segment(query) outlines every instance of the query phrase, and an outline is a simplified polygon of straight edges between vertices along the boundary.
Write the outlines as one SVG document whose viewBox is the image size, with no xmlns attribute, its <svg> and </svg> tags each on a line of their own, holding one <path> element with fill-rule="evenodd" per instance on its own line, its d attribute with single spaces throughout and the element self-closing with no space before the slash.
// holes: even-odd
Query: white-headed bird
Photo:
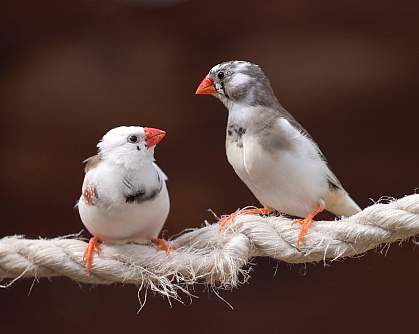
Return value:
<svg viewBox="0 0 419 334">
<path fill-rule="evenodd" d="M 86 270 L 90 272 L 92 255 L 94 251 L 98 252 L 98 240 L 112 244 L 120 244 L 132 242 L 140 243 L 151 240 L 157 248 L 168 251 L 172 248 L 163 239 L 156 239 L 165 222 L 169 212 L 170 204 L 168 192 L 166 185 L 167 177 L 154 161 L 154 147 L 165 137 L 165 132 L 158 129 L 136 126 L 122 126 L 109 130 L 98 144 L 98 154 L 86 160 L 85 171 L 85 176 L 82 188 L 82 194 L 78 202 L 78 208 L 82 222 L 93 236 L 90 240 L 83 257 L 86 265 Z"/>
</svg>

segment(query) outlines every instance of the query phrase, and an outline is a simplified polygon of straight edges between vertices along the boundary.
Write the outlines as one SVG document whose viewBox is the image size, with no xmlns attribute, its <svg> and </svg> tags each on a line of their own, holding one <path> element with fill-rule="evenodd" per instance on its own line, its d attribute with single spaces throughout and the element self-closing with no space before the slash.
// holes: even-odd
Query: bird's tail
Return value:
<svg viewBox="0 0 419 334">
<path fill-rule="evenodd" d="M 325 201 L 326 203 L 326 210 L 331 212 L 337 216 L 347 216 L 345 217 L 351 216 L 361 211 L 361 209 L 345 190 L 340 190 L 336 191 L 330 191 L 326 197 Z"/>
</svg>

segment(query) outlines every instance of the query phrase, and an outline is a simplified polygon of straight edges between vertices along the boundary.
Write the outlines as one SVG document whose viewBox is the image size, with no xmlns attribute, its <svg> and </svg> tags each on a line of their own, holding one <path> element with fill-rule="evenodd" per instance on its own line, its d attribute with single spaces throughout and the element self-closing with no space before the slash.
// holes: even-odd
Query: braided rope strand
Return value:
<svg viewBox="0 0 419 334">
<path fill-rule="evenodd" d="M 86 243 L 78 238 L 26 239 L 20 236 L 11 236 L 0 239 L 0 280 L 30 277 L 46 277 L 65 276 L 76 281 L 89 284 L 110 284 L 115 283 L 134 284 L 160 293 L 170 298 L 178 298 L 178 291 L 187 292 L 188 287 L 197 283 L 226 288 L 235 287 L 248 278 L 248 264 L 250 259 L 259 256 L 266 256 L 290 263 L 301 263 L 314 262 L 353 256 L 361 254 L 382 244 L 404 240 L 419 234 L 419 195 L 414 194 L 385 204 L 381 203 L 374 204 L 353 216 L 334 221 L 318 221 L 314 223 L 298 249 L 296 243 L 299 226 L 291 225 L 292 220 L 285 217 L 245 215 L 239 216 L 221 232 L 216 224 L 191 230 L 172 240 L 171 244 L 177 248 L 168 255 L 164 252 L 158 251 L 151 245 L 128 244 L 124 245 L 101 245 L 100 255 L 94 256 L 90 275 L 86 271 L 82 258 Z"/>
</svg>

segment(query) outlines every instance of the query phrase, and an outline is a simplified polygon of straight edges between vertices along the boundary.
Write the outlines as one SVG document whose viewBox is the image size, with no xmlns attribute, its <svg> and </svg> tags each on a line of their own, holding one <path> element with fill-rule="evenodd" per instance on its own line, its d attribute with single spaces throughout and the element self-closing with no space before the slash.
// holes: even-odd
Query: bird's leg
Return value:
<svg viewBox="0 0 419 334">
<path fill-rule="evenodd" d="M 176 247 L 169 244 L 169 242 L 164 239 L 155 238 L 150 240 L 153 244 L 154 246 L 157 250 L 162 250 L 166 252 L 166 256 L 167 255 L 173 250 L 176 250 Z"/>
<path fill-rule="evenodd" d="M 86 273 L 90 273 L 92 258 L 94 252 L 96 252 L 96 254 L 99 254 L 99 246 L 98 244 L 99 238 L 95 236 L 91 238 L 90 239 L 88 244 L 86 247 L 85 252 L 84 250 L 83 260 L 85 263 Z"/>
<path fill-rule="evenodd" d="M 235 212 L 221 218 L 218 223 L 219 225 L 219 229 L 222 230 L 224 229 L 225 225 L 231 221 L 233 221 L 237 216 L 242 215 L 251 214 L 258 215 L 256 214 L 263 215 L 267 215 L 272 214 L 273 210 L 269 208 L 264 207 L 266 208 L 260 208 L 244 209 L 235 211 Z"/>
<path fill-rule="evenodd" d="M 298 219 L 293 221 L 292 225 L 296 224 L 297 223 L 301 225 L 300 231 L 299 231 L 296 245 L 298 249 L 304 236 L 308 231 L 312 223 L 315 216 L 324 210 L 324 207 L 320 206 L 319 206 L 309 213 L 307 215 L 304 219 Z"/>
</svg>

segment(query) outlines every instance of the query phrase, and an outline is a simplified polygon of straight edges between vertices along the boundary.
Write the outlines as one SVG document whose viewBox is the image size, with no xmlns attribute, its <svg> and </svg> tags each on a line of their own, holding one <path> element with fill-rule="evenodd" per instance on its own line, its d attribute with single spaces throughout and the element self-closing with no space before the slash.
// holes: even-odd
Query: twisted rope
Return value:
<svg viewBox="0 0 419 334">
<path fill-rule="evenodd" d="M 374 204 L 354 216 L 334 221 L 319 221 L 314 223 L 298 249 L 295 244 L 300 225 L 291 225 L 291 220 L 283 216 L 275 217 L 264 217 L 251 215 L 239 216 L 221 232 L 216 223 L 197 229 L 191 229 L 170 242 L 178 248 L 167 255 L 161 251 L 156 251 L 152 245 L 101 245 L 100 256 L 94 256 L 90 275 L 86 273 L 82 256 L 87 243 L 77 238 L 63 238 L 31 240 L 16 236 L 11 236 L 0 239 L 0 280 L 10 278 L 14 280 L 25 277 L 43 277 L 66 276 L 76 281 L 91 284 L 105 284 L 118 283 L 133 284 L 159 292 L 168 297 L 177 298 L 179 290 L 187 293 L 188 286 L 198 283 L 224 288 L 231 288 L 248 279 L 248 264 L 250 259 L 257 256 L 265 256 L 291 263 L 304 263 L 336 259 L 361 254 L 382 244 L 406 239 L 419 234 L 419 195 L 414 194 L 385 204 L 381 203 Z"/>
</svg>

